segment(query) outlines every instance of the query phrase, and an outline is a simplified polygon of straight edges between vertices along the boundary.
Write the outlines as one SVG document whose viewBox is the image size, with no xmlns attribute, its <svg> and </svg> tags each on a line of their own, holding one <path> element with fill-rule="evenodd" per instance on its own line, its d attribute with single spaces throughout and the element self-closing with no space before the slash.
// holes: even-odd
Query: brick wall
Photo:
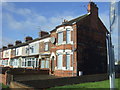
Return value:
<svg viewBox="0 0 120 90">
<path fill-rule="evenodd" d="M 107 55 L 106 51 L 107 53 L 106 44 L 106 29 L 100 21 L 98 17 L 97 18 L 92 15 L 90 15 L 88 16 L 80 21 L 80 22 L 77 23 L 77 50 L 78 56 L 77 54 L 78 66 L 78 71 L 83 71 L 83 74 L 93 74 L 106 73 L 107 71 Z M 95 20 L 96 19 L 98 20 Z M 94 24 L 95 23 L 97 24 Z"/>
<path fill-rule="evenodd" d="M 0 83 L 4 83 L 2 84 L 6 85 L 6 74 L 0 74 Z"/>
</svg>

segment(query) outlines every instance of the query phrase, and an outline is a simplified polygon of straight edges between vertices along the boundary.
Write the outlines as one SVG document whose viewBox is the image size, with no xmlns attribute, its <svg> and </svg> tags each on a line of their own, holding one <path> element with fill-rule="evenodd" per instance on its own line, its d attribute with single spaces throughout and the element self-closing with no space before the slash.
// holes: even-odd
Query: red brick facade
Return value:
<svg viewBox="0 0 120 90">
<path fill-rule="evenodd" d="M 51 37 L 55 37 L 56 39 L 56 43 L 58 43 L 58 36 L 57 29 L 61 27 L 72 26 L 73 30 L 72 32 L 71 30 L 71 41 L 73 41 L 73 44 L 64 44 L 60 45 L 54 44 L 51 45 L 51 51 L 50 49 L 51 54 L 52 52 L 56 53 L 57 50 L 68 50 L 68 49 L 73 51 L 73 47 L 74 49 L 73 55 L 72 53 L 70 56 L 71 61 L 70 63 L 72 67 L 73 65 L 73 70 L 56 70 L 54 71 L 54 75 L 59 76 L 73 76 L 73 73 L 75 76 L 79 74 L 79 71 L 82 71 L 84 75 L 88 74 L 105 73 L 107 70 L 107 55 L 106 40 L 106 36 L 107 30 L 101 21 L 98 16 L 98 9 L 96 5 L 92 2 L 88 4 L 88 13 L 90 13 L 80 20 L 74 24 L 70 25 L 66 24 L 65 26 L 64 24 L 57 27 L 56 28 L 55 30 L 51 31 Z M 63 58 L 63 67 L 67 66 L 66 65 L 66 56 L 64 53 Z M 66 31 L 63 31 L 63 41 L 66 41 Z M 56 56 L 56 60 L 54 60 L 55 65 L 57 68 L 57 54 Z"/>
</svg>

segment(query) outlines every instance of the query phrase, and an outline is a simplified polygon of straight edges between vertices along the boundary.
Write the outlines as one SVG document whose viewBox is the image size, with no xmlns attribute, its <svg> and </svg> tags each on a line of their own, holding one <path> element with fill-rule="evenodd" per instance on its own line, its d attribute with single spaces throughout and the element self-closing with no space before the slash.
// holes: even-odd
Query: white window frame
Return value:
<svg viewBox="0 0 120 90">
<path fill-rule="evenodd" d="M 61 45 L 63 42 L 63 36 L 64 36 L 62 31 L 60 32 L 58 32 L 58 45 Z M 60 34 L 61 34 L 61 35 L 60 36 Z"/>
<path fill-rule="evenodd" d="M 42 61 L 41 59 L 41 68 L 49 68 L 50 66 L 49 65 L 50 61 L 49 63 L 49 58 L 44 58 Z M 42 63 L 43 62 L 44 60 L 44 63 Z M 47 64 L 47 62 L 48 62 L 48 63 Z M 42 65 L 43 64 L 45 65 Z M 47 66 L 46 67 L 46 65 L 47 65 Z"/>
<path fill-rule="evenodd" d="M 48 51 L 49 49 L 49 43 L 47 41 L 45 44 L 45 51 Z"/>
<path fill-rule="evenodd" d="M 63 64 L 63 55 L 62 54 L 58 54 L 57 63 L 57 68 L 60 70 L 62 70 Z M 60 58 L 60 56 L 61 56 L 61 57 Z M 59 66 L 60 66 L 60 67 L 59 68 Z"/>
<path fill-rule="evenodd" d="M 71 43 L 71 30 L 69 28 L 66 29 L 66 44 L 70 44 Z M 68 37 L 68 33 L 67 32 L 69 31 L 69 37 Z M 68 39 L 68 38 L 70 38 Z M 69 41 L 68 41 L 69 40 Z"/>
<path fill-rule="evenodd" d="M 70 67 L 71 63 L 71 59 L 70 54 L 66 54 L 66 70 L 70 70 L 70 69 L 71 65 Z M 68 61 L 68 57 L 69 55 L 69 59 Z M 69 66 L 67 65 L 69 64 Z M 69 63 L 68 62 L 69 60 Z"/>
</svg>

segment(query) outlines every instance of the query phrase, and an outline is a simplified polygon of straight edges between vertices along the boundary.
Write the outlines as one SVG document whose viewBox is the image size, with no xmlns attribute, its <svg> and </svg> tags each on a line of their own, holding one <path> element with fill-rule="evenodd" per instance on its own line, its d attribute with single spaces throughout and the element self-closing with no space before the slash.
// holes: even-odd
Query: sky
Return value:
<svg viewBox="0 0 120 90">
<path fill-rule="evenodd" d="M 2 45 L 6 45 L 10 43 L 14 44 L 15 41 L 18 40 L 24 41 L 24 38 L 27 36 L 32 36 L 34 39 L 39 37 L 38 32 L 41 30 L 50 31 L 54 29 L 54 28 L 62 23 L 63 19 L 71 20 L 72 19 L 85 14 L 87 13 L 87 6 L 88 2 L 2 2 L 2 43 L 0 43 L 0 47 L 2 47 Z M 109 7 L 110 3 L 108 2 L 95 2 L 97 5 L 99 9 L 99 16 L 109 31 Z M 115 46 L 115 56 L 117 59 L 118 55 L 117 51 L 118 49 L 118 31 L 115 29 L 112 33 L 112 39 L 113 43 Z M 117 24 L 112 27 L 116 27 Z"/>
</svg>

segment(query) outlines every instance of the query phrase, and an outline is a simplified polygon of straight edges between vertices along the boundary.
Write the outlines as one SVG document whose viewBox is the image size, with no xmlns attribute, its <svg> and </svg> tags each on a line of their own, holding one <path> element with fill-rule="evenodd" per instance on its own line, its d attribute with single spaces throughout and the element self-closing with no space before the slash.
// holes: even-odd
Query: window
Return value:
<svg viewBox="0 0 120 90">
<path fill-rule="evenodd" d="M 20 54 L 19 53 L 19 49 L 16 50 L 16 55 Z"/>
<path fill-rule="evenodd" d="M 28 52 L 28 48 L 26 48 L 26 55 Z"/>
<path fill-rule="evenodd" d="M 46 60 L 42 59 L 41 62 L 41 68 L 49 68 L 49 58 L 46 58 Z"/>
<path fill-rule="evenodd" d="M 41 68 L 45 68 L 45 60 L 42 60 L 41 63 Z"/>
<path fill-rule="evenodd" d="M 30 47 L 31 53 L 34 53 L 34 46 L 32 46 Z"/>
<path fill-rule="evenodd" d="M 26 59 L 23 59 L 22 62 L 22 66 L 26 66 Z"/>
<path fill-rule="evenodd" d="M 18 64 L 18 59 L 14 59 L 13 62 L 13 66 L 17 66 Z"/>
<path fill-rule="evenodd" d="M 70 69 L 70 55 L 68 53 L 66 56 L 66 69 Z"/>
<path fill-rule="evenodd" d="M 62 69 L 62 65 L 63 67 L 62 62 L 62 55 L 58 55 L 58 62 L 57 63 L 58 69 Z"/>
<path fill-rule="evenodd" d="M 45 67 L 48 68 L 49 68 L 49 58 L 46 58 L 46 63 Z"/>
<path fill-rule="evenodd" d="M 28 60 L 28 66 L 27 64 L 28 67 L 32 65 L 30 60 L 29 62 Z"/>
<path fill-rule="evenodd" d="M 45 43 L 45 51 L 48 51 L 49 47 L 48 48 L 48 43 Z"/>
<path fill-rule="evenodd" d="M 70 30 L 68 28 L 66 31 L 66 42 L 67 44 L 70 43 L 71 39 L 70 41 Z"/>
<path fill-rule="evenodd" d="M 62 44 L 63 42 L 63 32 L 58 32 L 58 44 Z"/>
<path fill-rule="evenodd" d="M 8 65 L 8 60 L 2 60 L 2 65 Z"/>
</svg>

